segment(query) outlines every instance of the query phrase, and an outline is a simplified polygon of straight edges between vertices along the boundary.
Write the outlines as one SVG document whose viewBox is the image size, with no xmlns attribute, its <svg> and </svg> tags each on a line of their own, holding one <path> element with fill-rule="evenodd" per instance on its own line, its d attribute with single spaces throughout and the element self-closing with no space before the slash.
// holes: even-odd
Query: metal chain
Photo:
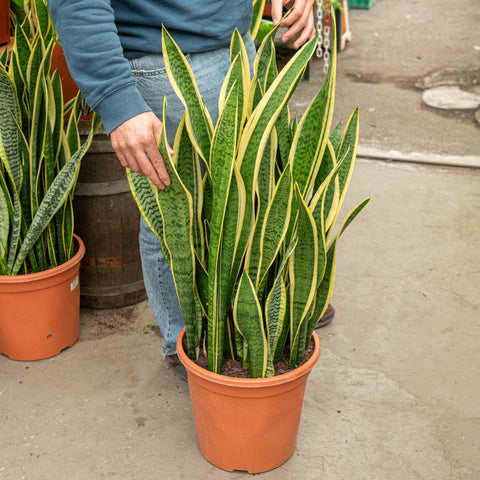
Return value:
<svg viewBox="0 0 480 480">
<path fill-rule="evenodd" d="M 330 60 L 330 35 L 331 29 L 330 25 L 331 21 L 330 6 L 330 0 L 317 0 L 316 27 L 318 38 L 318 43 L 316 53 L 316 57 L 324 59 L 324 69 L 325 75 L 328 71 Z"/>
<path fill-rule="evenodd" d="M 323 58 L 323 38 L 322 34 L 323 30 L 323 0 L 317 0 L 316 19 L 316 29 L 318 36 L 318 42 L 317 46 L 316 53 L 317 58 Z"/>
</svg>

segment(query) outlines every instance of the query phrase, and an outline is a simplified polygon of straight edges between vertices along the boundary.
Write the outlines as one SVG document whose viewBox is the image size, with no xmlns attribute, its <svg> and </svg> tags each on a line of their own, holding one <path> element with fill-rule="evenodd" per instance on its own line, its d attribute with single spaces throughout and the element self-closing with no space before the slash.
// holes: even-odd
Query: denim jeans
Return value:
<svg viewBox="0 0 480 480">
<path fill-rule="evenodd" d="M 140 227 L 140 251 L 145 287 L 150 305 L 164 338 L 162 350 L 166 356 L 176 353 L 176 341 L 184 323 L 170 269 L 161 251 L 159 239 L 153 234 L 142 217 Z M 154 113 L 162 120 L 163 113 L 163 97 L 167 97 L 167 109 L 166 130 L 169 143 L 172 147 L 176 131 L 184 112 L 184 107 L 172 89 L 166 72 L 162 55 L 148 55 L 143 57 L 131 60 L 130 64 L 137 88 Z M 218 98 L 223 81 L 230 65 L 230 51 L 228 46 L 217 50 L 186 55 L 195 76 L 198 87 L 214 124 L 218 117 Z M 254 60 L 256 53 L 254 43 L 248 34 L 244 38 L 252 73 Z"/>
</svg>

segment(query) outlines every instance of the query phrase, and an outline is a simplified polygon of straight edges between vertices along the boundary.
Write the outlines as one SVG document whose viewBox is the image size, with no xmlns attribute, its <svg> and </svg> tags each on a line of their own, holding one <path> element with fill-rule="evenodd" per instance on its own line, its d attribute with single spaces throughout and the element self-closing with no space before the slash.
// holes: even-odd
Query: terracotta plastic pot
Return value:
<svg viewBox="0 0 480 480">
<path fill-rule="evenodd" d="M 79 90 L 70 73 L 62 47 L 58 44 L 56 44 L 53 49 L 51 63 L 51 72 L 58 70 L 61 80 L 64 103 L 76 97 Z M 81 117 L 83 119 L 91 119 L 94 114 L 90 113 Z"/>
<path fill-rule="evenodd" d="M 79 286 L 79 272 L 80 262 L 85 253 L 85 248 L 81 239 L 75 235 L 76 242 L 79 248 L 73 258 L 61 265 L 42 272 L 12 276 L 0 276 L 0 354 L 6 354 L 10 359 L 27 361 L 43 359 L 58 355 L 65 347 L 70 347 L 78 340 L 79 334 L 80 291 Z"/>
<path fill-rule="evenodd" d="M 0 11 L 0 45 L 6 44 L 10 38 L 10 4 L 9 0 L 1 0 Z"/>
<path fill-rule="evenodd" d="M 199 448 L 206 459 L 217 467 L 229 471 L 239 470 L 254 473 L 264 472 L 277 467 L 287 461 L 294 452 L 300 419 L 304 393 L 308 375 L 320 356 L 320 344 L 317 334 L 313 334 L 315 345 L 314 353 L 306 363 L 293 371 L 275 377 L 260 379 L 233 378 L 216 374 L 202 368 L 187 357 L 182 345 L 185 330 L 183 330 L 177 342 L 177 354 L 187 370 L 190 394 L 196 429 Z"/>
</svg>

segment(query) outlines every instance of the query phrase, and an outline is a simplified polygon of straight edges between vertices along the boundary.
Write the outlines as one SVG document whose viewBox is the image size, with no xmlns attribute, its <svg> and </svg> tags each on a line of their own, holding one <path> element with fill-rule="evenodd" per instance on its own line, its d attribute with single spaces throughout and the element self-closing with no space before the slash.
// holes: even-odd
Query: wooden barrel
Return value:
<svg viewBox="0 0 480 480">
<path fill-rule="evenodd" d="M 109 139 L 104 130 L 100 129 L 95 136 L 91 146 L 82 161 L 74 196 L 75 231 L 85 243 L 86 253 L 82 261 L 80 271 L 80 284 L 81 306 L 97 309 L 117 308 L 134 304 L 146 298 L 141 265 L 138 236 L 140 215 L 129 188 L 124 167 L 119 162 L 114 152 Z M 83 142 L 89 129 L 90 121 L 81 121 L 80 131 Z"/>
</svg>

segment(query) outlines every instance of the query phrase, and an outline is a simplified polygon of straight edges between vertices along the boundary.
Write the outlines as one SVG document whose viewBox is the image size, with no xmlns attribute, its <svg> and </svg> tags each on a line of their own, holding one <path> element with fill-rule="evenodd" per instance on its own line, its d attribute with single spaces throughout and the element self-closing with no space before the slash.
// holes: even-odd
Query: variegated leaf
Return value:
<svg viewBox="0 0 480 480">
<path fill-rule="evenodd" d="M 165 129 L 163 125 L 159 141 L 159 150 L 164 160 L 171 184 L 163 190 L 156 189 L 155 193 L 162 218 L 164 243 L 167 250 L 170 254 L 170 266 L 186 328 L 186 333 L 188 348 L 189 358 L 196 359 L 198 345 L 196 330 L 198 322 L 197 317 L 200 311 L 195 303 L 198 302 L 195 285 L 195 256 L 192 237 L 193 208 L 191 195 L 183 184 L 175 169 L 168 147 Z M 166 102 L 164 102 L 164 118 L 166 118 Z"/>
<path fill-rule="evenodd" d="M 317 284 L 318 234 L 314 219 L 301 194 L 299 187 L 295 183 L 295 189 L 298 206 L 298 220 L 296 236 L 297 240 L 297 245 L 289 263 L 290 295 L 290 330 L 291 340 L 290 363 L 292 367 L 298 366 L 297 359 L 301 346 L 306 340 L 301 336 L 303 323 L 309 320 L 308 315 L 314 299 Z"/>
<path fill-rule="evenodd" d="M 293 190 L 292 175 L 290 165 L 287 165 L 276 186 L 275 191 L 267 209 L 263 223 L 260 236 L 260 260 L 256 278 L 256 287 L 261 292 L 266 273 L 274 261 L 283 243 L 286 234 L 290 219 Z"/>
<path fill-rule="evenodd" d="M 296 240 L 288 248 L 280 265 L 272 288 L 267 297 L 265 305 L 265 309 L 267 332 L 267 336 L 274 364 L 278 361 L 284 346 L 288 325 L 285 321 L 287 313 L 287 291 L 284 279 L 284 271 L 290 257 L 294 250 L 296 245 Z"/>
<path fill-rule="evenodd" d="M 255 40 L 259 30 L 262 19 L 265 4 L 266 0 L 253 0 L 253 13 L 251 25 L 249 31 L 251 38 Z"/>
<path fill-rule="evenodd" d="M 345 128 L 335 153 L 337 158 L 341 158 L 345 156 L 345 160 L 338 172 L 339 186 L 339 200 L 335 216 L 332 222 L 332 226 L 333 226 L 337 218 L 346 195 L 353 172 L 357 152 L 359 128 L 358 107 L 357 107 L 352 114 Z"/>
<path fill-rule="evenodd" d="M 202 262 L 205 260 L 205 250 L 204 231 L 202 222 L 203 190 L 202 175 L 199 157 L 192 144 L 185 126 L 185 117 L 183 117 L 176 134 L 174 146 L 174 150 L 175 154 L 173 160 L 178 174 L 180 178 L 192 197 L 194 219 L 192 227 L 194 247 Z"/>
<path fill-rule="evenodd" d="M 329 302 L 333 295 L 333 291 L 335 279 L 336 267 L 336 248 L 338 243 L 338 239 L 348 226 L 366 205 L 370 199 L 366 199 L 354 208 L 345 218 L 339 231 L 328 246 L 326 258 L 326 267 L 325 272 L 316 292 L 315 308 L 309 323 L 309 329 L 310 337 L 316 324 L 327 309 Z"/>
<path fill-rule="evenodd" d="M 186 125 L 194 146 L 205 161 L 208 161 L 210 154 L 210 146 L 213 129 L 212 121 L 201 97 L 191 68 L 181 50 L 164 27 L 162 30 L 162 47 L 167 73 L 173 89 L 184 105 L 186 109 Z"/>
<path fill-rule="evenodd" d="M 223 277 L 221 264 L 222 256 L 221 252 L 223 248 L 229 248 L 233 253 L 235 246 L 229 233 L 224 232 L 223 228 L 226 211 L 228 195 L 232 178 L 236 146 L 238 95 L 238 84 L 235 83 L 227 97 L 224 108 L 217 123 L 212 142 L 210 160 L 213 189 L 213 197 L 209 251 L 209 263 L 208 267 L 209 289 L 208 315 L 209 321 L 208 339 L 209 357 L 209 369 L 216 373 L 220 373 L 223 353 L 224 338 L 229 304 L 226 295 L 229 283 L 229 275 Z"/>
<path fill-rule="evenodd" d="M 253 283 L 245 271 L 241 278 L 235 299 L 233 316 L 236 327 L 244 338 L 248 346 L 248 355 L 250 372 L 253 378 L 272 376 L 274 375 L 273 363 L 264 329 L 262 312 L 260 304 L 256 295 Z"/>
</svg>

